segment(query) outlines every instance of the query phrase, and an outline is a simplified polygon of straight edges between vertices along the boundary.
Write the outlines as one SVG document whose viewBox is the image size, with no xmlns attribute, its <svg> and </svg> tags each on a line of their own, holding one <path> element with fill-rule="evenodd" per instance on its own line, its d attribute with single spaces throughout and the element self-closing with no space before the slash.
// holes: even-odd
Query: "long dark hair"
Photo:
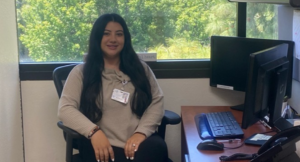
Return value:
<svg viewBox="0 0 300 162">
<path fill-rule="evenodd" d="M 122 72 L 130 77 L 131 81 L 135 88 L 131 105 L 132 112 L 140 118 L 144 112 L 150 104 L 152 100 L 151 87 L 143 66 L 132 46 L 131 40 L 131 36 L 125 21 L 120 15 L 112 13 L 114 14 L 105 14 L 99 17 L 95 22 L 91 31 L 89 42 L 89 46 L 88 53 L 85 60 L 85 64 L 83 70 L 83 87 L 81 95 L 80 107 L 80 111 L 88 118 L 93 122 L 97 122 L 101 119 L 102 115 L 103 97 L 103 93 L 110 93 L 108 92 L 102 92 L 102 73 L 104 69 L 104 64 L 103 53 L 101 49 L 101 42 L 104 32 L 106 25 L 110 22 L 117 22 L 122 26 L 124 34 L 125 39 L 124 46 L 120 54 L 120 63 L 119 67 Z M 97 104 L 98 98 L 100 96 L 100 103 Z"/>
</svg>

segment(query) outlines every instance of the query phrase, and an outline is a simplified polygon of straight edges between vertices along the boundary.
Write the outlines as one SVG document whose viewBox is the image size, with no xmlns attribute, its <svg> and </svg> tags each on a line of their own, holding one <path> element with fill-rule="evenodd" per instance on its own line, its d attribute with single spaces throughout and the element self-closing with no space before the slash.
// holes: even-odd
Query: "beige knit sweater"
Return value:
<svg viewBox="0 0 300 162">
<path fill-rule="evenodd" d="M 70 73 L 66 82 L 59 102 L 58 117 L 64 124 L 66 126 L 74 130 L 87 137 L 89 133 L 96 125 L 100 126 L 101 130 L 105 133 L 111 145 L 123 148 L 128 138 L 129 138 L 136 132 L 144 133 L 148 137 L 155 132 L 157 128 L 160 124 L 164 113 L 163 104 L 163 93 L 157 82 L 157 81 L 152 71 L 146 63 L 142 63 L 145 69 L 146 74 L 150 82 L 153 101 L 139 120 L 136 115 L 131 112 L 131 102 L 133 93 L 135 88 L 131 82 L 129 77 L 120 71 L 116 71 L 112 69 L 105 69 L 102 74 L 103 90 L 103 105 L 102 110 L 103 114 L 101 120 L 97 123 L 93 123 L 79 111 L 81 91 L 82 91 L 83 69 L 84 64 L 80 64 L 74 67 L 74 68 Z M 123 86 L 122 82 L 124 79 L 129 82 L 124 87 L 124 91 L 129 92 L 130 94 L 129 102 L 125 104 L 119 102 L 111 99 L 112 93 L 114 88 L 121 89 Z"/>
</svg>

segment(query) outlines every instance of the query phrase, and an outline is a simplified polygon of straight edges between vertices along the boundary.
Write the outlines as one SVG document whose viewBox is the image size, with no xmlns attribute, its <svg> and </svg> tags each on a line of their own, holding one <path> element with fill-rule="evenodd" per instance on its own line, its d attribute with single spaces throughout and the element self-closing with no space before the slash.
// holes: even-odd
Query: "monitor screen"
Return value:
<svg viewBox="0 0 300 162">
<path fill-rule="evenodd" d="M 281 117 L 281 111 L 282 105 L 285 95 L 286 87 L 288 83 L 289 61 L 287 57 L 288 55 L 288 44 L 281 44 L 249 55 L 247 78 L 246 93 L 245 99 L 243 116 L 242 127 L 244 129 L 260 120 L 266 123 L 271 126 L 274 126 L 276 121 Z"/>
<path fill-rule="evenodd" d="M 215 87 L 245 92 L 246 90 L 247 72 L 249 57 L 250 54 L 284 43 L 288 43 L 288 53 L 287 57 L 290 63 L 289 65 L 288 78 L 288 82 L 286 90 L 286 94 L 290 99 L 292 88 L 292 68 L 294 49 L 294 41 L 278 40 L 261 39 L 249 38 L 236 37 L 216 36 L 211 36 L 211 67 L 210 86 Z"/>
</svg>

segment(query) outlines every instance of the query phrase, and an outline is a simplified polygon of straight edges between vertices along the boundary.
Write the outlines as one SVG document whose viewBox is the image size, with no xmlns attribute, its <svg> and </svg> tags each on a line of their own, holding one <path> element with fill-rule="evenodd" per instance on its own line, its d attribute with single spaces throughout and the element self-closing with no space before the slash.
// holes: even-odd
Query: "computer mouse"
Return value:
<svg viewBox="0 0 300 162">
<path fill-rule="evenodd" d="M 210 140 L 204 140 L 200 142 L 197 146 L 197 149 L 202 150 L 215 150 L 217 151 L 224 150 L 224 144 L 222 143 L 218 143 L 217 141 L 209 139 Z"/>
</svg>

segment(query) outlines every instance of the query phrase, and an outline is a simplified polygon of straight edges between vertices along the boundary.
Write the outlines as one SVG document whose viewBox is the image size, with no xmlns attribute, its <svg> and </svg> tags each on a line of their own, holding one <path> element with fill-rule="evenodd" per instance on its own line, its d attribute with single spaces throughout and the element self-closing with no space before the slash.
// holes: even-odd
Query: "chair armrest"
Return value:
<svg viewBox="0 0 300 162">
<path fill-rule="evenodd" d="M 59 128 L 60 128 L 73 139 L 78 139 L 84 137 L 82 135 L 72 129 L 68 128 L 69 127 L 64 126 L 62 121 L 59 121 L 57 124 Z"/>
<path fill-rule="evenodd" d="M 173 125 L 178 124 L 181 122 L 181 117 L 177 114 L 171 111 L 167 110 L 165 110 L 165 113 L 162 120 L 161 124 L 158 128 L 158 133 L 164 140 L 165 138 L 166 125 L 169 124 Z"/>
<path fill-rule="evenodd" d="M 166 110 L 165 111 L 165 115 L 164 113 L 163 121 L 165 124 L 169 124 L 173 125 L 178 124 L 181 122 L 181 117 L 177 114 L 172 111 Z"/>
</svg>

